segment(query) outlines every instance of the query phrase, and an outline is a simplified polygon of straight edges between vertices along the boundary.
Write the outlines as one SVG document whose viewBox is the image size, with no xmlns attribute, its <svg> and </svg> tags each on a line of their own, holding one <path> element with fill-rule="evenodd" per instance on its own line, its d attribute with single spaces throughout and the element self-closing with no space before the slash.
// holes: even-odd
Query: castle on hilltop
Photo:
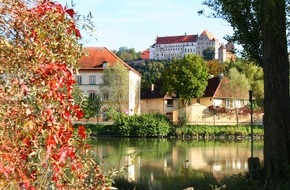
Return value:
<svg viewBox="0 0 290 190">
<path fill-rule="evenodd" d="M 175 36 L 157 37 L 155 42 L 150 48 L 150 60 L 170 60 L 174 58 L 178 58 L 183 57 L 188 54 L 198 54 L 203 55 L 203 51 L 210 48 L 214 49 L 214 59 L 221 61 L 219 62 L 224 62 L 228 59 L 234 59 L 233 54 L 231 53 L 234 49 L 233 43 L 230 42 L 225 46 L 219 42 L 219 41 L 213 34 L 206 30 L 205 30 L 199 35 L 187 35 L 187 34 L 180 36 Z"/>
</svg>

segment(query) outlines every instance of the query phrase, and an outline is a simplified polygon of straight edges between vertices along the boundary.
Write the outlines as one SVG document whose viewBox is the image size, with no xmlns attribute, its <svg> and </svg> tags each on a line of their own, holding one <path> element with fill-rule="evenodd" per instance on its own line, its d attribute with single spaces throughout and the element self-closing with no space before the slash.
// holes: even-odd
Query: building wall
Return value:
<svg viewBox="0 0 290 190">
<path fill-rule="evenodd" d="M 235 112 L 234 111 L 231 113 L 226 115 L 222 114 L 217 114 L 215 115 L 211 113 L 207 106 L 202 105 L 198 104 L 194 104 L 185 108 L 173 110 L 173 121 L 174 123 L 178 123 L 178 115 L 181 114 L 186 113 L 188 118 L 188 124 L 198 124 L 217 125 L 235 125 L 237 124 Z M 251 121 L 250 114 L 245 115 L 239 114 L 239 124 L 244 123 L 245 123 L 249 124 Z M 256 124 L 262 124 L 262 121 L 263 113 L 259 113 L 261 114 L 254 114 L 253 117 L 253 122 Z"/>
<path fill-rule="evenodd" d="M 202 55 L 203 50 L 212 47 L 215 49 L 215 55 L 214 59 L 218 59 L 224 61 L 226 60 L 226 49 L 225 52 L 219 52 L 219 47 L 220 49 L 221 44 L 216 38 L 212 39 L 208 39 L 210 38 L 205 34 L 201 34 L 196 41 L 181 43 L 155 44 L 150 47 L 150 59 L 155 60 L 170 60 L 170 59 L 183 57 L 187 54 L 198 54 Z"/>
<path fill-rule="evenodd" d="M 100 92 L 100 87 L 103 82 L 102 75 L 103 77 L 103 73 L 99 72 L 89 71 L 84 71 L 86 72 L 79 71 L 79 75 L 75 77 L 81 77 L 82 79 L 82 83 L 80 84 L 78 84 L 79 89 L 83 92 L 83 95 L 87 95 L 87 96 L 92 92 L 96 92 L 98 95 Z M 96 84 L 89 84 L 89 77 L 92 76 L 96 76 Z"/>
<path fill-rule="evenodd" d="M 179 105 L 179 100 L 177 99 L 170 99 L 158 98 L 155 98 L 151 99 L 142 99 L 141 104 L 141 114 L 154 113 L 160 113 L 166 115 L 171 115 L 173 111 L 173 110 L 178 109 Z M 171 102 L 169 105 L 169 101 L 171 101 Z M 172 103 L 173 101 L 173 104 L 170 104 Z"/>
<path fill-rule="evenodd" d="M 141 104 L 140 106 L 141 100 L 140 101 L 141 85 L 141 76 L 132 71 L 129 71 L 129 115 L 133 115 L 135 114 L 139 115 L 141 110 Z"/>
<path fill-rule="evenodd" d="M 187 42 L 185 43 L 180 43 L 162 44 L 157 44 L 154 46 L 156 47 L 151 49 L 154 55 L 152 58 L 154 57 L 154 59 L 159 60 L 169 60 L 175 58 L 179 58 L 183 57 L 187 54 L 196 54 L 196 42 Z"/>
<path fill-rule="evenodd" d="M 233 108 L 237 107 L 238 108 L 246 106 L 248 104 L 248 100 L 241 99 L 231 100 L 233 99 L 219 98 L 210 97 L 207 97 L 203 98 L 196 98 L 192 99 L 191 103 L 193 104 L 198 103 L 205 106 L 209 107 L 210 106 L 217 106 L 229 108 Z"/>
<path fill-rule="evenodd" d="M 213 101 L 211 97 L 207 97 L 203 98 L 196 98 L 192 99 L 192 103 L 191 101 L 192 104 L 198 103 L 205 106 L 209 106 L 213 105 Z"/>
<path fill-rule="evenodd" d="M 202 55 L 203 50 L 205 50 L 205 49 L 213 47 L 215 50 L 215 57 L 213 58 L 218 59 L 219 59 L 219 54 L 218 50 L 221 44 L 220 43 L 220 42 L 209 39 L 208 37 L 204 35 L 200 35 L 198 39 L 197 40 L 197 54 L 198 54 Z"/>
<path fill-rule="evenodd" d="M 141 114 L 155 113 L 159 113 L 163 114 L 167 113 L 165 111 L 165 103 L 164 98 L 157 98 L 155 99 L 145 99 L 141 101 Z"/>
<path fill-rule="evenodd" d="M 104 95 L 100 88 L 103 83 L 103 73 L 100 71 L 94 71 L 96 70 L 89 71 L 85 71 L 79 70 L 79 74 L 76 78 L 81 76 L 82 78 L 82 83 L 78 85 L 83 95 L 89 96 L 90 93 L 94 93 L 99 95 L 101 97 L 101 101 L 105 101 L 105 97 L 102 95 Z M 141 76 L 134 72 L 130 70 L 129 73 L 129 100 L 126 110 L 127 114 L 132 115 L 136 114 L 139 115 L 140 113 L 140 92 L 141 80 Z M 90 84 L 89 81 L 90 76 L 95 76 L 96 78 L 96 84 Z M 110 106 L 108 104 L 104 104 L 102 108 L 103 109 L 107 108 Z"/>
</svg>

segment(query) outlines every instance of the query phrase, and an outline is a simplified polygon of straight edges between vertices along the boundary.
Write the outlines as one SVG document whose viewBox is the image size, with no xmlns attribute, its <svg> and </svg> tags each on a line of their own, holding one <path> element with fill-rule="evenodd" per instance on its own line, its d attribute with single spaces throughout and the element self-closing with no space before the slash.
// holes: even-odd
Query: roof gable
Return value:
<svg viewBox="0 0 290 190">
<path fill-rule="evenodd" d="M 139 75 L 141 75 L 140 73 L 131 67 L 123 61 L 117 56 L 105 47 L 85 47 L 83 50 L 85 54 L 79 61 L 80 70 L 87 69 L 93 70 L 97 70 L 104 69 L 103 66 L 105 63 L 109 63 L 111 66 L 119 62 L 120 63 L 124 65 L 129 70 L 131 70 Z"/>
<path fill-rule="evenodd" d="M 218 40 L 212 33 L 207 30 L 204 30 L 201 34 L 200 36 L 206 36 L 209 40 L 214 41 L 218 41 Z"/>
<path fill-rule="evenodd" d="M 220 84 L 221 80 L 221 78 L 219 77 L 214 77 L 210 79 L 208 79 L 208 84 L 205 90 L 205 92 L 203 96 L 204 97 L 214 97 L 217 90 Z"/>
</svg>

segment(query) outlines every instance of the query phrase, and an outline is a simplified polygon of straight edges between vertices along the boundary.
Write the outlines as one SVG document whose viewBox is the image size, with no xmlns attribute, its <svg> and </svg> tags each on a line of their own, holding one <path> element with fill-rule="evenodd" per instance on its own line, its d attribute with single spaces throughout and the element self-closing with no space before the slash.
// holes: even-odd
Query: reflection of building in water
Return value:
<svg viewBox="0 0 290 190">
<path fill-rule="evenodd" d="M 127 179 L 129 180 L 136 181 L 140 176 L 140 155 L 137 155 L 136 149 L 134 148 L 127 148 L 126 151 L 125 161 L 127 166 L 127 173 L 128 175 Z"/>
<path fill-rule="evenodd" d="M 127 165 L 124 174 L 127 179 L 137 181 L 141 178 L 144 179 L 148 179 L 148 183 L 154 181 L 160 177 L 171 176 L 176 176 L 180 175 L 181 170 L 185 168 L 196 170 L 203 172 L 209 172 L 216 176 L 243 172 L 248 170 L 248 166 L 247 161 L 251 154 L 250 147 L 250 143 L 222 142 L 198 142 L 196 143 L 192 141 L 176 141 L 167 144 L 168 148 L 164 149 L 163 145 L 158 142 L 154 141 L 154 145 L 147 143 L 152 141 L 150 140 L 146 140 L 146 146 L 126 142 L 124 145 L 119 145 L 123 142 L 118 142 L 110 140 L 92 147 L 97 158 L 97 162 L 105 172 L 112 168 L 119 169 Z M 263 149 L 261 144 L 257 149 L 254 149 L 254 156 L 263 159 Z M 136 147 L 131 146 L 136 145 Z"/>
<path fill-rule="evenodd" d="M 189 167 L 195 170 L 199 170 L 211 172 L 216 172 L 229 173 L 227 174 L 234 173 L 243 172 L 248 170 L 248 165 L 247 161 L 250 156 L 250 151 L 245 148 L 234 147 L 212 146 L 210 147 L 197 147 L 189 148 L 185 150 L 178 148 L 172 148 L 172 157 L 173 167 L 181 165 L 181 162 L 188 160 Z M 261 151 L 255 156 L 262 158 L 263 156 Z"/>
</svg>

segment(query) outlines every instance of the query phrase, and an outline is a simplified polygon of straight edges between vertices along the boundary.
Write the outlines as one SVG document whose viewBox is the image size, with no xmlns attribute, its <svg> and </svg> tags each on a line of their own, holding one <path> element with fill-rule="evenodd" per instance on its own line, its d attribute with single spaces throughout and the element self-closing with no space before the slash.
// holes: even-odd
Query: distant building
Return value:
<svg viewBox="0 0 290 190">
<path fill-rule="evenodd" d="M 214 60 L 215 59 L 219 59 L 218 49 L 220 48 L 221 44 L 217 38 L 210 32 L 206 30 L 204 30 L 199 36 L 197 40 L 197 54 L 203 55 L 203 51 L 206 49 L 210 48 L 214 48 L 215 52 Z"/>
<path fill-rule="evenodd" d="M 156 43 L 151 46 L 151 49 L 150 54 L 152 51 L 152 55 L 151 58 L 155 60 L 170 60 L 174 58 L 178 58 L 183 57 L 187 54 L 192 53 L 196 54 L 196 43 L 198 36 L 199 35 L 186 35 L 186 34 L 182 36 L 175 36 L 157 37 L 156 42 Z"/>
<path fill-rule="evenodd" d="M 146 90 L 141 92 L 141 114 L 156 113 L 160 113 L 166 115 L 172 120 L 172 116 L 173 110 L 178 108 L 178 105 L 179 101 L 175 94 L 173 93 L 166 93 L 162 92 L 162 88 L 159 86 L 155 86 L 152 83 L 151 88 L 152 89 Z"/>
<path fill-rule="evenodd" d="M 150 52 L 150 60 L 170 60 L 174 58 L 179 58 L 183 57 L 188 54 L 198 54 L 203 55 L 203 51 L 209 48 L 214 48 L 214 59 L 218 60 L 222 62 L 233 59 L 233 52 L 232 54 L 234 48 L 233 43 L 229 43 L 225 46 L 221 44 L 217 38 L 210 32 L 205 30 L 199 35 L 187 35 L 187 34 L 179 36 L 173 36 L 157 37 L 155 44 L 151 45 L 149 50 Z"/>
</svg>

